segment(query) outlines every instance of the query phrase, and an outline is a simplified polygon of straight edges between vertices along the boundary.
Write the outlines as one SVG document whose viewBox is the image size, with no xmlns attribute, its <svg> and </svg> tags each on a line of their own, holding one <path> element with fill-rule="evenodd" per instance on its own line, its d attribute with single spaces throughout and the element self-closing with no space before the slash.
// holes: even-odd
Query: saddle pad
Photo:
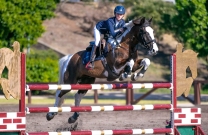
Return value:
<svg viewBox="0 0 208 135">
<path fill-rule="evenodd" d="M 89 62 L 90 58 L 91 50 L 88 50 L 84 51 L 84 52 L 82 56 L 83 64 L 85 65 Z"/>
<path fill-rule="evenodd" d="M 83 54 L 82 56 L 82 60 L 84 61 L 82 61 L 85 66 L 90 60 L 91 50 L 92 49 L 86 49 Z M 94 61 L 101 60 L 104 56 L 103 55 L 99 56 L 97 54 Z"/>
</svg>

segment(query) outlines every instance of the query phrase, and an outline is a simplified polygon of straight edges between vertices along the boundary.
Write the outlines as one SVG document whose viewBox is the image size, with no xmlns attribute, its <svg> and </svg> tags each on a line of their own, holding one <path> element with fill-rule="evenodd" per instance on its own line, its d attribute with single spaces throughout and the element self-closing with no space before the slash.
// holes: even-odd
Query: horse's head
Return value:
<svg viewBox="0 0 208 135">
<path fill-rule="evenodd" d="M 150 51 L 148 51 L 150 55 L 154 55 L 157 54 L 158 50 L 158 46 L 157 45 L 154 37 L 153 30 L 150 26 L 150 24 L 152 20 L 152 17 L 150 20 L 146 20 L 144 16 L 143 18 L 137 19 L 132 21 L 132 22 L 134 25 L 132 28 L 133 34 L 134 32 L 134 37 L 136 37 L 138 41 L 138 44 L 140 44 L 144 47 L 149 50 Z"/>
</svg>

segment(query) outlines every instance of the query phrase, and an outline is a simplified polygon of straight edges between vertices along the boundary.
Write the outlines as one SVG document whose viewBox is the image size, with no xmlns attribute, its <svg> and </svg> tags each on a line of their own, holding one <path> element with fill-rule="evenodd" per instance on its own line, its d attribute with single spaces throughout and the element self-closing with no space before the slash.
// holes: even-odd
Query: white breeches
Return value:
<svg viewBox="0 0 208 135">
<path fill-rule="evenodd" d="M 95 25 L 94 29 L 94 33 L 95 45 L 98 46 L 100 41 L 100 33 L 98 29 L 97 29 Z"/>
</svg>

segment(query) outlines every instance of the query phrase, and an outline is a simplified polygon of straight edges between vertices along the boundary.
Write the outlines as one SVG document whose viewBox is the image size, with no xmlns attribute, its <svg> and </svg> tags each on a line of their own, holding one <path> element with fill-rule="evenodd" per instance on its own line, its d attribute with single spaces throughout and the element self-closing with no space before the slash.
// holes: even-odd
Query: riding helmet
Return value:
<svg viewBox="0 0 208 135">
<path fill-rule="evenodd" d="M 116 6 L 114 10 L 114 14 L 117 14 L 115 13 L 120 14 L 125 14 L 125 8 L 124 7 L 119 5 L 120 6 Z"/>
</svg>

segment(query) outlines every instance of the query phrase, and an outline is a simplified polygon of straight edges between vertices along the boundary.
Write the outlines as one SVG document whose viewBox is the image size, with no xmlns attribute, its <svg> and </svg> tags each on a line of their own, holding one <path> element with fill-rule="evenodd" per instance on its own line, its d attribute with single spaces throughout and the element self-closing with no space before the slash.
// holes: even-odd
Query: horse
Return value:
<svg viewBox="0 0 208 135">
<path fill-rule="evenodd" d="M 96 78 L 106 78 L 108 82 L 119 78 L 122 74 L 126 65 L 129 61 L 133 60 L 134 62 L 132 69 L 132 73 L 131 79 L 134 81 L 143 76 L 145 72 L 150 64 L 149 58 L 141 59 L 138 58 L 138 46 L 140 45 L 146 48 L 150 55 L 156 55 L 158 51 L 158 47 L 154 37 L 153 30 L 150 26 L 152 18 L 148 20 L 144 17 L 142 17 L 131 21 L 125 24 L 125 30 L 116 40 L 109 37 L 108 41 L 107 41 L 106 45 L 108 52 L 104 55 L 106 56 L 101 58 L 94 61 L 94 68 L 90 70 L 86 69 L 83 63 L 84 55 L 86 52 L 86 50 L 78 52 L 72 55 L 68 55 L 60 59 L 59 62 L 60 73 L 59 78 L 59 84 L 63 83 L 66 84 L 93 84 Z M 66 90 L 62 91 L 58 90 L 56 92 L 56 99 L 53 107 L 60 107 L 63 103 L 64 99 L 64 95 L 71 90 Z M 88 90 L 78 90 L 75 96 L 75 106 L 79 106 L 82 99 Z M 77 120 L 79 116 L 79 112 L 74 112 L 74 114 L 68 119 L 68 123 L 73 123 Z M 55 112 L 47 112 L 46 118 L 48 121 L 54 118 L 57 113 Z M 141 70 L 137 73 L 135 72 Z"/>
</svg>

